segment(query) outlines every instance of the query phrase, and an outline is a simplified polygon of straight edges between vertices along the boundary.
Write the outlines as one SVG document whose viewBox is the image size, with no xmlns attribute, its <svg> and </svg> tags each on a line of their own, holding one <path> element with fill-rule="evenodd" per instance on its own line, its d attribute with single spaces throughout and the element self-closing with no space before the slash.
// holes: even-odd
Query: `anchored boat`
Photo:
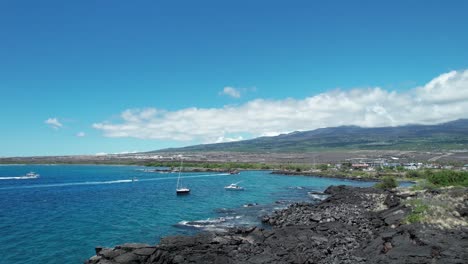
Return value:
<svg viewBox="0 0 468 264">
<path fill-rule="evenodd" d="M 188 187 L 184 187 L 180 185 L 180 177 L 182 169 L 183 163 L 182 158 L 181 161 L 179 171 L 177 183 L 176 192 L 177 195 L 188 194 L 190 193 L 190 189 Z"/>
</svg>

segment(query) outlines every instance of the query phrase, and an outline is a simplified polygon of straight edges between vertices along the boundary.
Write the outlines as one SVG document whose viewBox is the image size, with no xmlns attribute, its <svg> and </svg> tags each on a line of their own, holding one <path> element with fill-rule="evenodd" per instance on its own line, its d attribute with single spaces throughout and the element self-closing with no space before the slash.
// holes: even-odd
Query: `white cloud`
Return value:
<svg viewBox="0 0 468 264">
<path fill-rule="evenodd" d="M 234 98 L 240 98 L 241 94 L 239 90 L 233 87 L 227 86 L 226 88 L 225 86 L 222 92 L 220 92 L 220 94 L 225 95 L 227 95 Z"/>
<path fill-rule="evenodd" d="M 245 139 L 241 136 L 235 137 L 227 137 L 221 136 L 213 143 L 233 142 L 238 141 Z M 214 142 L 210 142 L 208 143 L 212 143 Z"/>
<path fill-rule="evenodd" d="M 111 154 L 118 154 L 116 155 L 121 154 L 132 154 L 140 152 L 136 150 L 133 151 L 125 151 L 113 153 Z"/>
<path fill-rule="evenodd" d="M 63 126 L 62 123 L 61 124 L 57 118 L 48 118 L 48 119 L 44 121 L 44 123 L 55 129 L 58 129 L 62 127 Z"/>
<path fill-rule="evenodd" d="M 99 152 L 95 154 L 95 156 L 99 156 L 114 155 L 131 154 L 139 153 L 139 151 L 135 150 L 133 151 L 126 151 L 111 153 L 103 152 Z"/>
<path fill-rule="evenodd" d="M 238 106 L 225 106 L 221 108 L 188 108 L 175 111 L 162 111 L 154 108 L 125 110 L 121 115 L 122 122 L 118 123 L 103 122 L 94 124 L 93 127 L 102 131 L 106 137 L 130 137 L 146 139 L 178 140 L 183 141 L 219 142 L 234 139 L 239 135 L 254 137 L 265 135 L 270 136 L 298 130 L 310 130 L 318 128 L 345 125 L 356 125 L 366 127 L 393 126 L 408 124 L 433 124 L 461 118 L 468 118 L 468 70 L 463 71 L 454 71 L 440 75 L 422 87 L 416 87 L 405 92 L 388 91 L 378 87 L 370 88 L 360 88 L 347 91 L 336 90 L 301 99 L 293 99 L 273 100 L 257 99 Z"/>
<path fill-rule="evenodd" d="M 75 135 L 78 137 L 84 137 L 87 135 L 83 132 L 79 132 Z"/>
</svg>

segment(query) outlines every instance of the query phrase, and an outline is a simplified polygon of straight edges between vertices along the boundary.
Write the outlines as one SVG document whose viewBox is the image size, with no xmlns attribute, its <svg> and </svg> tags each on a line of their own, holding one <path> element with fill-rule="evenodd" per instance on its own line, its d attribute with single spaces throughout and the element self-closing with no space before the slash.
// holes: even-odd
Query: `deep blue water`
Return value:
<svg viewBox="0 0 468 264">
<path fill-rule="evenodd" d="M 197 227 L 212 229 L 222 228 L 227 226 L 260 224 L 259 217 L 294 201 L 311 201 L 310 191 L 322 191 L 331 185 L 344 184 L 358 186 L 371 186 L 373 182 L 365 182 L 313 177 L 272 175 L 267 171 L 245 171 L 238 175 L 229 175 L 217 173 L 182 173 L 182 183 L 191 188 L 191 194 L 178 197 L 175 193 L 177 174 L 162 174 L 144 171 L 145 167 L 129 166 L 59 165 L 55 166 L 39 165 L 9 165 L 0 167 L 0 245 L 2 245 L 0 263 L 81 263 L 94 254 L 94 246 L 113 246 L 127 242 L 157 243 L 162 236 L 177 234 L 188 234 L 198 231 Z M 3 178 L 23 175 L 32 170 L 40 174 L 38 179 L 7 179 Z M 223 190 L 225 186 L 238 181 L 247 190 L 237 192 Z M 131 182 L 132 177 L 137 177 L 139 181 Z M 246 204 L 256 204 L 247 208 Z"/>
</svg>

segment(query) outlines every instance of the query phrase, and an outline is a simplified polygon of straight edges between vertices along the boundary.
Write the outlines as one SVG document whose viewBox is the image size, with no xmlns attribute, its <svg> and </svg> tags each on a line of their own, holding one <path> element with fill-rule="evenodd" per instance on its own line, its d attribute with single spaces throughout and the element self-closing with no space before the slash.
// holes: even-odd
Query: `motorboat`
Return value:
<svg viewBox="0 0 468 264">
<path fill-rule="evenodd" d="M 23 177 L 28 178 L 38 178 L 40 175 L 34 172 L 30 172 L 28 173 Z"/>
<path fill-rule="evenodd" d="M 237 185 L 237 183 L 233 183 L 229 185 L 224 187 L 225 190 L 236 191 L 242 191 L 245 189 L 242 187 Z"/>
</svg>

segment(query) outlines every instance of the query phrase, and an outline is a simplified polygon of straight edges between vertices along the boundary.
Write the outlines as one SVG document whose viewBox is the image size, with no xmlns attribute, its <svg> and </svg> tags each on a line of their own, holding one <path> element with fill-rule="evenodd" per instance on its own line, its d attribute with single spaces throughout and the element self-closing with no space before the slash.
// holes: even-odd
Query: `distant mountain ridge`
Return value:
<svg viewBox="0 0 468 264">
<path fill-rule="evenodd" d="M 355 126 L 345 126 L 325 128 L 301 132 L 297 131 L 287 134 L 270 137 L 261 137 L 253 139 L 233 142 L 197 145 L 179 148 L 174 148 L 159 150 L 154 152 L 193 152 L 216 151 L 253 152 L 301 152 L 347 150 L 424 150 L 430 151 L 439 150 L 468 149 L 468 119 L 460 119 L 455 121 L 434 125 L 409 125 L 393 127 L 388 127 L 366 128 Z"/>
</svg>

